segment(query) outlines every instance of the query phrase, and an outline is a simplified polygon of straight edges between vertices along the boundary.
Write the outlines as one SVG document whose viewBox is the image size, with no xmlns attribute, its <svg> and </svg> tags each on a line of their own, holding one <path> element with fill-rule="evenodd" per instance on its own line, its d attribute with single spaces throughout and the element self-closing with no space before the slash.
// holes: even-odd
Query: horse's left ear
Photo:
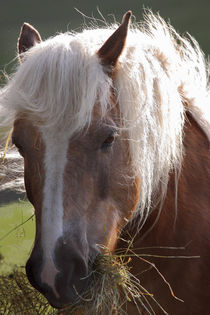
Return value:
<svg viewBox="0 0 210 315">
<path fill-rule="evenodd" d="M 128 11 L 123 17 L 121 25 L 118 28 L 104 44 L 99 50 L 98 53 L 97 53 L 100 59 L 102 64 L 106 66 L 110 66 L 114 67 L 116 65 L 117 61 L 123 50 L 125 43 L 127 35 L 129 23 L 132 13 L 131 11 Z"/>
<path fill-rule="evenodd" d="M 27 23 L 24 23 L 21 29 L 20 35 L 18 39 L 18 43 L 17 46 L 20 63 L 21 62 L 23 61 L 23 53 L 25 52 L 37 43 L 41 42 L 41 37 L 39 33 L 34 27 Z"/>
</svg>

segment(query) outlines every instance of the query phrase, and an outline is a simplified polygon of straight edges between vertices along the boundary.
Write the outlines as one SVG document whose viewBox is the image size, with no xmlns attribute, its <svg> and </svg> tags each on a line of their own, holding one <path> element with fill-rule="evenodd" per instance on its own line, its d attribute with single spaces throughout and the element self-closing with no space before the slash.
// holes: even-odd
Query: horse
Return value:
<svg viewBox="0 0 210 315">
<path fill-rule="evenodd" d="M 210 231 L 209 192 L 210 174 L 209 141 L 210 137 L 208 65 L 198 44 L 192 37 L 182 37 L 158 15 L 148 12 L 145 21 L 140 24 L 130 22 L 132 13 L 128 11 L 123 17 L 121 24 L 102 27 L 89 28 L 77 33 L 71 32 L 60 34 L 43 41 L 38 31 L 28 23 L 23 24 L 18 41 L 18 51 L 19 65 L 0 92 L 0 104 L 1 126 L 13 126 L 12 141 L 24 159 L 24 177 L 27 196 L 35 209 L 36 231 L 34 245 L 26 266 L 27 276 L 32 286 L 42 293 L 53 307 L 62 308 L 74 302 L 77 296 L 75 290 L 81 295 L 87 285 L 87 276 L 94 268 L 94 262 L 104 247 L 113 253 L 119 250 L 126 253 L 128 240 L 132 239 L 132 251 L 136 253 L 128 262 L 131 272 L 156 299 L 169 314 L 208 314 L 210 307 Z M 160 310 L 155 303 L 148 312 L 129 300 L 125 313 L 131 315 L 140 313 L 161 314 Z M 140 260 L 138 254 L 144 254 Z"/>
</svg>

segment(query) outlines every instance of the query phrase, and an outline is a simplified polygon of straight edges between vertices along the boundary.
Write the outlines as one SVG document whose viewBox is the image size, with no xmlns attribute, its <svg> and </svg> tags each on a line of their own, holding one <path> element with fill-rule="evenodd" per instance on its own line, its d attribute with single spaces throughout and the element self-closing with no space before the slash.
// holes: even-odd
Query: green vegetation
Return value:
<svg viewBox="0 0 210 315">
<path fill-rule="evenodd" d="M 14 203 L 0 207 L 0 267 L 0 273 L 7 272 L 11 270 L 15 265 L 18 266 L 24 265 L 29 255 L 33 242 L 35 231 L 35 224 L 33 216 L 33 207 L 29 202 L 23 201 L 18 202 Z"/>
</svg>

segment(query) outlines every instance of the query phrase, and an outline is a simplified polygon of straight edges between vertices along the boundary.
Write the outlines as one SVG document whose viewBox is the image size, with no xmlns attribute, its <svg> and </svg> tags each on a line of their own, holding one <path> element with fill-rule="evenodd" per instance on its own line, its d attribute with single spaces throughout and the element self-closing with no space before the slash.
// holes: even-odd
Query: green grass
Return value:
<svg viewBox="0 0 210 315">
<path fill-rule="evenodd" d="M 35 233 L 35 221 L 33 216 L 33 207 L 29 202 L 23 201 L 18 202 L 5 205 L 0 207 L 0 255 L 1 259 L 0 264 L 0 275 L 4 272 L 8 272 L 16 266 L 24 265 L 28 257 L 32 247 Z M 33 217 L 30 219 L 28 218 Z"/>
</svg>

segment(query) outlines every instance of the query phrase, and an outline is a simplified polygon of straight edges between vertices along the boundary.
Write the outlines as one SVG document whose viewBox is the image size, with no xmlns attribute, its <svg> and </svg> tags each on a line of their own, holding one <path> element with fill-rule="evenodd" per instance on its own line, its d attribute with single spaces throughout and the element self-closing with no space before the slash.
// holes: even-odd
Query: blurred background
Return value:
<svg viewBox="0 0 210 315">
<path fill-rule="evenodd" d="M 143 8 L 151 8 L 153 12 L 157 12 L 174 26 L 178 32 L 183 33 L 187 31 L 196 38 L 203 50 L 206 54 L 210 53 L 210 42 L 209 38 L 210 26 L 210 0 L 115 0 L 85 0 L 34 0 L 0 0 L 0 70 L 4 69 L 6 72 L 10 72 L 11 66 L 10 62 L 16 55 L 16 44 L 20 29 L 23 22 L 28 22 L 38 29 L 43 39 L 53 35 L 57 32 L 64 32 L 68 30 L 80 30 L 84 20 L 81 14 L 76 11 L 75 7 L 86 15 L 101 19 L 97 7 L 108 22 L 114 22 L 113 14 L 119 23 L 123 13 L 130 8 L 138 21 L 142 20 Z"/>
</svg>

